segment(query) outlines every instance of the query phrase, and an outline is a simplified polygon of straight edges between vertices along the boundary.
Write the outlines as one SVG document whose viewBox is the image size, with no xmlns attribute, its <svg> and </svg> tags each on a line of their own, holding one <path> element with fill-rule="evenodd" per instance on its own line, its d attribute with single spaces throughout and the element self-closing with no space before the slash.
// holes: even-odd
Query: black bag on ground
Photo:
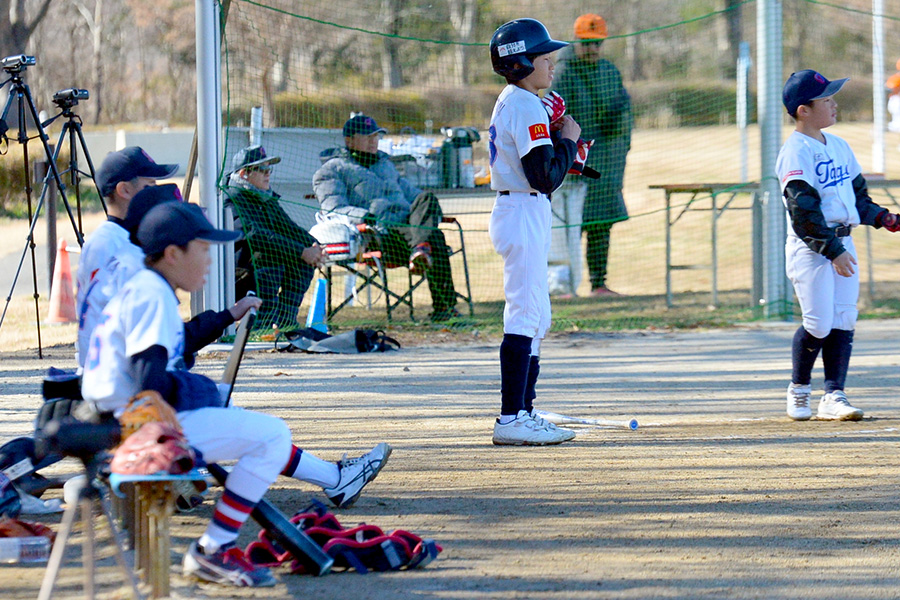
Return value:
<svg viewBox="0 0 900 600">
<path fill-rule="evenodd" d="M 382 330 L 362 329 L 356 329 L 333 336 L 326 334 L 314 329 L 307 328 L 281 333 L 276 340 L 276 348 L 280 351 L 292 352 L 298 350 L 310 353 L 343 353 L 348 354 L 370 352 L 384 352 L 390 350 L 397 350 L 402 347 L 397 340 L 387 336 Z M 278 342 L 283 337 L 288 343 L 279 347 Z"/>
</svg>

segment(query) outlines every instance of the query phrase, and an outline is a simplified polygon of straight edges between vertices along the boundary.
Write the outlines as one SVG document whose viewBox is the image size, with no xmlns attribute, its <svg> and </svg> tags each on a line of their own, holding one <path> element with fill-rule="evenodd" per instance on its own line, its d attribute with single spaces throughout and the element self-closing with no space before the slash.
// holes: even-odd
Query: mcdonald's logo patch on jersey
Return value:
<svg viewBox="0 0 900 600">
<path fill-rule="evenodd" d="M 802 169 L 798 170 L 793 170 L 787 173 L 782 179 L 782 181 L 785 181 L 792 177 L 796 176 L 800 176 L 804 174 Z"/>
<path fill-rule="evenodd" d="M 529 127 L 529 131 L 531 140 L 534 141 L 541 139 L 546 139 L 550 137 L 549 132 L 547 125 L 540 123 Z"/>
</svg>

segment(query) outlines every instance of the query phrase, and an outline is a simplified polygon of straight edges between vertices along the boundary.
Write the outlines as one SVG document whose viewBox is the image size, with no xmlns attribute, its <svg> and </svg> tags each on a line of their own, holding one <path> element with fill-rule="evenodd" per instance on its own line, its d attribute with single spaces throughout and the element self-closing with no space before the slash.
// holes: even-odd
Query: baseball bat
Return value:
<svg viewBox="0 0 900 600">
<path fill-rule="evenodd" d="M 252 518 L 263 528 L 268 531 L 269 535 L 302 564 L 310 574 L 321 576 L 329 572 L 334 560 L 315 542 L 305 533 L 296 526 L 277 508 L 263 497 L 251 513 Z M 208 464 L 207 469 L 220 484 L 224 485 L 228 472 L 218 464 Z"/>
<path fill-rule="evenodd" d="M 620 427 L 629 429 L 633 431 L 638 429 L 638 421 L 634 418 L 623 420 L 595 419 L 574 417 L 541 410 L 535 411 L 547 421 L 558 425 L 565 424 L 581 424 Z"/>
<path fill-rule="evenodd" d="M 587 166 L 583 166 L 582 175 L 589 178 L 594 179 L 601 179 L 601 174 L 593 168 Z"/>
</svg>

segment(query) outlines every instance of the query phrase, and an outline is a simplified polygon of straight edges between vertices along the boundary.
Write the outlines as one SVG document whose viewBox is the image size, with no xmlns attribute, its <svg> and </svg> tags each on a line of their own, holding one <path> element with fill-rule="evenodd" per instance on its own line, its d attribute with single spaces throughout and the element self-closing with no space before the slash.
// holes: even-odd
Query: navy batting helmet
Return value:
<svg viewBox="0 0 900 600">
<path fill-rule="evenodd" d="M 490 51 L 493 70 L 510 81 L 518 81 L 525 78 L 535 70 L 531 59 L 536 56 L 549 53 L 565 47 L 568 43 L 552 39 L 546 27 L 540 22 L 534 19 L 527 18 L 510 21 L 500 26 L 493 35 L 490 42 Z"/>
</svg>

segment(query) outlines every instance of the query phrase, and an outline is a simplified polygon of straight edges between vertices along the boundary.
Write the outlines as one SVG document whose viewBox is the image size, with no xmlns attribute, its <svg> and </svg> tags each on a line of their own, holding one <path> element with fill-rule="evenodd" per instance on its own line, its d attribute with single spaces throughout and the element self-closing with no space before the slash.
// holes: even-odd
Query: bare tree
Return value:
<svg viewBox="0 0 900 600">
<path fill-rule="evenodd" d="M 739 52 L 739 48 L 742 36 L 742 4 L 741 0 L 724 0 L 724 39 L 720 41 L 726 51 L 722 53 L 725 62 L 721 66 L 722 77 L 726 79 L 733 79 L 736 75 L 737 63 Z"/>
<path fill-rule="evenodd" d="M 75 0 L 75 6 L 84 19 L 90 33 L 92 46 L 91 59 L 93 113 L 92 122 L 98 125 L 103 109 L 103 90 L 104 78 L 102 57 L 104 24 L 103 15 L 103 0 L 95 0 L 93 12 L 82 0 Z"/>
<path fill-rule="evenodd" d="M 478 7 L 477 0 L 449 0 L 450 16 L 451 23 L 457 35 L 457 41 L 461 42 L 455 47 L 456 58 L 455 62 L 456 84 L 465 85 L 469 83 L 470 79 L 468 68 L 469 45 L 472 41 L 478 17 Z"/>
<path fill-rule="evenodd" d="M 400 46 L 399 41 L 395 36 L 400 33 L 402 0 L 381 0 L 384 28 L 386 35 L 383 39 L 384 52 L 382 56 L 382 72 L 383 76 L 382 85 L 383 89 L 393 89 L 401 87 L 403 83 L 400 55 Z"/>
<path fill-rule="evenodd" d="M 40 0 L 40 2 L 28 2 L 24 0 L 0 0 L 0 53 L 3 57 L 25 52 L 26 46 L 35 28 L 46 16 L 52 0 Z M 34 16 L 29 20 L 27 19 L 26 4 L 34 4 L 38 7 L 34 12 Z"/>
</svg>

